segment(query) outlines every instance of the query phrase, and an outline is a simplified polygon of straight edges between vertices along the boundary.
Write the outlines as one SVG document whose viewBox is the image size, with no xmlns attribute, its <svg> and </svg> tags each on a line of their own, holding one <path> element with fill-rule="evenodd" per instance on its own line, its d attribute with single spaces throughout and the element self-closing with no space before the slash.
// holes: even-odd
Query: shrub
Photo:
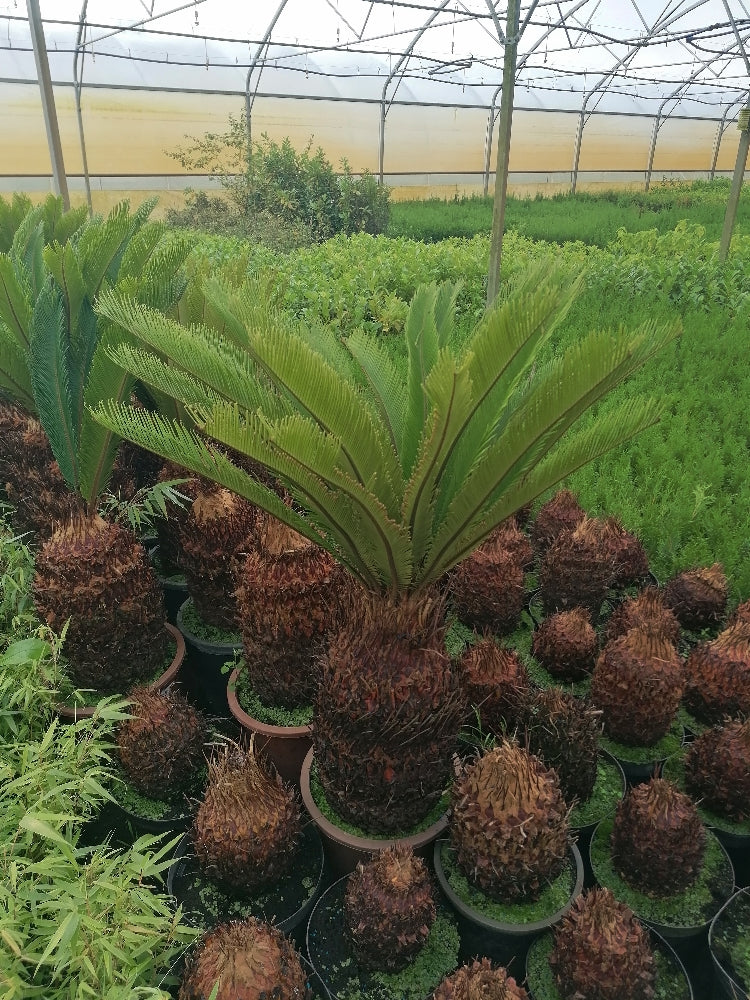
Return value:
<svg viewBox="0 0 750 1000">
<path fill-rule="evenodd" d="M 230 116 L 228 130 L 222 133 L 210 133 L 169 154 L 187 170 L 207 173 L 218 181 L 225 192 L 224 198 L 188 190 L 186 209 L 167 211 L 169 224 L 257 240 L 281 250 L 325 240 L 337 233 L 367 232 L 375 234 L 385 230 L 389 215 L 389 188 L 380 185 L 367 170 L 356 178 L 344 159 L 340 178 L 320 147 L 312 153 L 312 137 L 302 152 L 296 151 L 287 137 L 279 144 L 265 134 L 251 144 L 252 153 L 248 161 L 246 118 Z"/>
</svg>

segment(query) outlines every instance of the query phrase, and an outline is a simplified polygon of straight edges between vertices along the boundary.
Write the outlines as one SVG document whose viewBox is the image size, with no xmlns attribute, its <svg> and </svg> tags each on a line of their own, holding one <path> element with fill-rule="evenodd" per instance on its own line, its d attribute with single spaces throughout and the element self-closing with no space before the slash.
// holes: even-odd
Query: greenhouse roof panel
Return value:
<svg viewBox="0 0 750 1000">
<path fill-rule="evenodd" d="M 160 0 L 120 0 L 115 18 L 111 2 L 87 0 L 78 51 L 80 0 L 40 0 L 52 75 L 58 83 L 73 83 L 75 63 L 83 87 L 151 88 L 245 94 L 299 96 L 319 99 L 489 108 L 497 104 L 505 49 L 506 4 L 475 0 L 258 0 L 240 9 L 229 0 L 197 0 L 182 4 Z M 750 73 L 746 52 L 750 21 L 742 0 L 541 0 L 537 3 L 524 1 L 521 7 L 522 30 L 518 43 L 515 106 L 575 112 L 719 118 L 747 95 Z M 10 0 L 0 0 L 2 80 L 35 81 L 36 75 L 27 20 Z"/>
</svg>

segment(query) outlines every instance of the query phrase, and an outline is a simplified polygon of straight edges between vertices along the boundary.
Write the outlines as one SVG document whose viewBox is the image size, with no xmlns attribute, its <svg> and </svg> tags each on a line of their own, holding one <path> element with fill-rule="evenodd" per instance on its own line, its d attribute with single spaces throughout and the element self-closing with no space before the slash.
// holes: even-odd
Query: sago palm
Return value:
<svg viewBox="0 0 750 1000">
<path fill-rule="evenodd" d="M 94 218 L 62 243 L 45 244 L 41 225 L 30 234 L 25 255 L 11 254 L 0 262 L 5 283 L 2 307 L 6 337 L 0 337 L 0 372 L 15 372 L 27 395 L 15 397 L 39 419 L 68 490 L 81 498 L 80 513 L 60 523 L 37 554 L 34 593 L 38 612 L 58 631 L 70 617 L 65 648 L 75 686 L 123 692 L 136 680 L 148 680 L 163 662 L 167 647 L 161 591 L 142 547 L 128 530 L 100 519 L 96 504 L 110 476 L 120 438 L 91 420 L 90 407 L 104 399 L 129 400 L 135 379 L 113 364 L 103 348 L 114 333 L 94 311 L 93 303 L 103 289 L 114 287 L 153 308 L 170 308 L 185 288 L 181 267 L 189 248 L 184 243 L 164 241 L 165 227 L 147 222 L 153 204 L 148 202 L 132 214 L 123 202 L 106 219 Z"/>
<path fill-rule="evenodd" d="M 470 552 L 506 517 L 581 466 L 657 421 L 659 404 L 634 398 L 602 413 L 595 422 L 576 426 L 588 409 L 677 335 L 679 326 L 649 324 L 634 332 L 596 332 L 542 364 L 538 355 L 569 308 L 580 284 L 557 269 L 539 266 L 520 279 L 465 339 L 454 336 L 455 286 L 422 286 L 413 299 L 405 326 L 406 378 L 381 342 L 359 330 L 341 343 L 329 330 L 306 330 L 270 308 L 263 287 L 250 280 L 237 289 L 208 280 L 204 294 L 224 323 L 223 332 L 202 323 L 182 325 L 112 290 L 97 303 L 102 315 L 128 334 L 107 352 L 123 369 L 183 405 L 196 427 L 104 399 L 94 413 L 102 425 L 241 494 L 329 551 L 360 581 L 363 589 L 347 630 L 332 643 L 314 719 L 319 775 L 330 801 L 349 820 L 384 832 L 404 827 L 429 812 L 448 778 L 448 749 L 463 715 L 460 700 L 442 644 L 443 630 L 437 587 L 446 572 Z M 297 501 L 292 507 L 204 440 L 206 436 L 269 467 Z"/>
</svg>

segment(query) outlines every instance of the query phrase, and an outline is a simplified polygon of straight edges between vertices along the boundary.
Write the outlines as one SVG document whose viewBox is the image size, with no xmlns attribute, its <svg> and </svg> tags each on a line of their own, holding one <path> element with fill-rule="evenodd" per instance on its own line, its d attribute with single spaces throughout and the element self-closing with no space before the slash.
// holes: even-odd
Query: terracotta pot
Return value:
<svg viewBox="0 0 750 1000">
<path fill-rule="evenodd" d="M 231 714 L 246 731 L 255 736 L 255 752 L 272 762 L 278 772 L 285 781 L 299 787 L 302 764 L 312 744 L 311 725 L 287 727 L 266 724 L 248 715 L 239 704 L 236 691 L 239 669 L 237 668 L 231 673 L 227 687 L 227 698 Z"/>
<path fill-rule="evenodd" d="M 419 833 L 407 837 L 375 838 L 359 837 L 348 833 L 335 825 L 320 811 L 313 798 L 310 783 L 310 773 L 315 749 L 311 747 L 303 761 L 300 778 L 300 788 L 304 805 L 320 832 L 325 846 L 327 860 L 334 878 L 339 878 L 352 872 L 360 861 L 364 862 L 377 853 L 395 843 L 403 844 L 411 847 L 417 855 L 426 858 L 431 856 L 433 842 L 446 831 L 448 822 L 446 815 Z"/>
<path fill-rule="evenodd" d="M 185 657 L 186 648 L 184 638 L 177 628 L 169 623 L 165 623 L 165 627 L 177 645 L 174 657 L 168 668 L 149 686 L 153 690 L 160 691 L 165 689 L 174 682 L 179 672 Z M 56 710 L 60 718 L 64 721 L 73 723 L 80 719 L 93 717 L 97 710 L 97 706 L 73 706 L 61 703 L 56 705 Z"/>
</svg>

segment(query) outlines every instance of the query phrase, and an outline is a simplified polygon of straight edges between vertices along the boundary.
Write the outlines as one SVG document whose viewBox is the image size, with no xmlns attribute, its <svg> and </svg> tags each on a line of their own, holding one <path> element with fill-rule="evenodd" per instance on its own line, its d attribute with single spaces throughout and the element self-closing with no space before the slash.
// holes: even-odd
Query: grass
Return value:
<svg viewBox="0 0 750 1000">
<path fill-rule="evenodd" d="M 517 197 L 510 193 L 506 205 L 506 228 L 528 238 L 562 243 L 579 240 L 589 245 L 604 247 L 615 238 L 620 227 L 632 233 L 655 228 L 662 233 L 672 229 L 683 219 L 705 226 L 709 239 L 719 240 L 729 193 L 729 181 L 724 178 L 709 182 L 655 184 L 650 191 L 613 191 L 598 193 L 557 194 L 553 196 Z M 492 231 L 493 197 L 470 196 L 451 200 L 435 199 L 396 202 L 392 204 L 387 235 L 434 242 L 452 237 L 468 237 Z M 736 227 L 746 232 L 750 230 L 750 192 L 746 187 L 741 198 Z"/>
</svg>

